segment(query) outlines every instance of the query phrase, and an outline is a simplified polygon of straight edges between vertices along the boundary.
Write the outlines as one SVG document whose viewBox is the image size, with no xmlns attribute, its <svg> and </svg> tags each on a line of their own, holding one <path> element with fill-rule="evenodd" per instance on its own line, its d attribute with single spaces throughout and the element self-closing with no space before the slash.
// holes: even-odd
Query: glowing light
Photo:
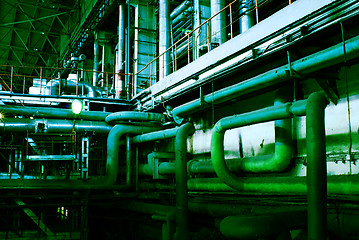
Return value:
<svg viewBox="0 0 359 240">
<path fill-rule="evenodd" d="M 82 101 L 81 101 L 77 99 L 75 99 L 72 103 L 71 108 L 74 114 L 80 114 L 82 112 L 83 106 Z"/>
<path fill-rule="evenodd" d="M 1 112 L 0 113 L 0 121 L 3 121 L 5 119 L 5 115 Z"/>
</svg>

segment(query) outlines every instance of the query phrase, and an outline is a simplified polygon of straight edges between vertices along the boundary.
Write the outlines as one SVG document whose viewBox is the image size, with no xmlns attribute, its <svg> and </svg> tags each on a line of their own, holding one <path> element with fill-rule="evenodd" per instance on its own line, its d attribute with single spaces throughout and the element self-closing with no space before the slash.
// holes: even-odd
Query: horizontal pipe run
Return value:
<svg viewBox="0 0 359 240">
<path fill-rule="evenodd" d="M 54 118 L 79 119 L 88 120 L 103 121 L 110 113 L 106 112 L 94 111 L 83 111 L 79 114 L 74 114 L 71 109 L 66 109 L 46 107 L 35 107 L 19 106 L 5 105 L 1 105 L 0 110 L 6 117 L 10 115 L 21 116 L 29 116 L 39 118 Z"/>
<path fill-rule="evenodd" d="M 176 128 L 168 129 L 154 132 L 138 135 L 131 138 L 131 143 L 135 144 L 147 142 L 152 141 L 161 140 L 175 137 L 176 134 L 178 130 L 177 126 Z"/>
<path fill-rule="evenodd" d="M 105 118 L 106 123 L 111 123 L 119 121 L 129 121 L 133 122 L 140 121 L 153 121 L 163 123 L 165 120 L 165 116 L 162 114 L 156 113 L 142 112 L 126 111 L 122 111 L 124 112 L 120 112 L 112 113 Z"/>
<path fill-rule="evenodd" d="M 14 132 L 19 133 L 27 133 L 25 132 L 34 133 L 69 133 L 76 132 L 78 133 L 93 132 L 97 134 L 107 134 L 111 131 L 112 126 L 100 121 L 69 120 L 57 119 L 37 119 L 15 118 L 4 118 L 0 123 L 0 133 Z"/>
<path fill-rule="evenodd" d="M 243 193 L 249 193 L 289 195 L 295 195 L 300 194 L 304 195 L 307 194 L 307 177 L 303 176 L 297 177 L 238 177 L 238 179 L 242 184 L 240 189 L 234 189 L 228 186 L 218 178 L 195 178 L 188 180 L 188 191 L 222 192 L 235 192 L 239 191 Z M 328 195 L 359 195 L 359 175 L 333 175 L 327 177 L 327 187 Z"/>
<path fill-rule="evenodd" d="M 208 108 L 212 103 L 217 104 L 222 103 L 259 90 L 265 89 L 269 87 L 283 82 L 292 79 L 288 72 L 294 72 L 300 75 L 301 74 L 305 75 L 343 62 L 344 54 L 343 43 L 339 43 L 339 44 L 308 56 L 291 63 L 291 70 L 287 65 L 274 69 L 241 82 L 204 96 L 203 98 L 194 100 L 179 106 L 173 109 L 173 115 L 180 117 L 184 117 L 192 113 Z M 359 36 L 345 41 L 345 55 L 347 60 L 353 59 L 358 57 L 359 45 Z M 210 104 L 203 104 L 203 102 L 210 103 Z"/>
</svg>

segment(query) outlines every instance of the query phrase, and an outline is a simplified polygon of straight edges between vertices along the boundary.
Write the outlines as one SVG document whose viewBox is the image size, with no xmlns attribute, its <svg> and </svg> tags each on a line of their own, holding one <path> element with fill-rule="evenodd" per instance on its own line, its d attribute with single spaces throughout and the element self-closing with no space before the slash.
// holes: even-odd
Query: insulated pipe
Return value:
<svg viewBox="0 0 359 240">
<path fill-rule="evenodd" d="M 290 70 L 287 64 L 281 67 L 274 69 L 254 77 L 233 85 L 204 96 L 203 99 L 196 99 L 173 109 L 173 114 L 179 117 L 184 117 L 191 113 L 198 112 L 207 108 L 210 104 L 203 104 L 203 102 L 210 103 L 219 104 L 244 95 L 250 93 L 267 88 L 276 84 L 292 79 L 289 75 Z M 291 70 L 296 73 L 305 75 L 316 71 L 321 70 L 339 63 L 343 62 L 344 51 L 343 50 L 343 43 L 339 43 L 339 44 L 298 60 L 291 63 Z M 345 55 L 347 60 L 353 59 L 358 57 L 359 45 L 359 36 L 345 41 Z"/>
<path fill-rule="evenodd" d="M 156 127 L 128 126 L 130 125 L 115 125 L 111 130 L 108 136 L 107 141 L 107 154 L 106 171 L 105 178 L 102 183 L 105 185 L 111 185 L 115 183 L 117 178 L 118 173 L 119 157 L 119 153 L 120 141 L 121 137 L 127 134 L 135 134 L 137 135 L 142 133 L 151 132 L 159 129 Z"/>
<path fill-rule="evenodd" d="M 241 18 L 239 19 L 240 27 L 240 33 L 242 33 L 246 31 L 253 26 L 254 26 L 255 21 L 254 16 L 254 10 L 252 7 L 252 0 L 243 0 L 241 1 L 240 12 Z"/>
<path fill-rule="evenodd" d="M 220 223 L 220 231 L 226 238 L 246 240 L 263 239 L 288 240 L 292 239 L 289 231 L 287 227 L 283 222 L 276 218 L 271 216 L 230 216 L 223 219 Z"/>
<path fill-rule="evenodd" d="M 101 90 L 100 90 L 95 87 L 83 82 L 77 82 L 74 80 L 66 80 L 64 86 L 61 86 L 61 92 L 75 93 L 77 87 L 81 93 L 83 88 L 84 90 L 85 95 L 86 93 L 86 97 L 91 97 L 93 98 L 102 96 Z M 59 93 L 60 84 L 60 80 L 50 80 L 47 84 L 45 88 L 45 95 L 51 95 L 58 96 L 62 93 Z"/>
<path fill-rule="evenodd" d="M 124 8 L 125 8 L 124 4 L 119 4 L 119 21 L 118 32 L 119 36 L 118 41 L 118 50 L 117 69 L 117 73 L 120 73 L 119 74 L 116 78 L 117 80 L 115 86 L 116 93 L 116 97 L 118 98 L 122 95 L 123 95 L 125 88 L 124 77 L 123 73 L 126 71 L 124 71 L 125 41 L 125 26 L 124 21 L 125 23 L 125 19 L 124 12 L 125 14 Z"/>
<path fill-rule="evenodd" d="M 211 16 L 213 16 L 217 14 L 216 16 L 212 18 L 211 23 L 211 42 L 222 44 L 226 41 L 226 28 L 225 30 L 226 24 L 226 20 L 225 11 L 220 12 L 222 13 L 216 14 L 225 7 L 225 0 L 211 0 Z"/>
<path fill-rule="evenodd" d="M 78 133 L 93 132 L 97 134 L 107 134 L 111 131 L 112 126 L 100 121 L 94 121 L 72 120 L 48 119 L 36 119 L 14 118 L 7 118 L 0 121 L 0 132 L 3 133 L 9 132 L 13 132 L 46 133 L 69 133 L 76 132 Z"/>
<path fill-rule="evenodd" d="M 189 122 L 179 127 L 175 139 L 175 157 L 176 169 L 175 173 L 176 189 L 176 235 L 175 239 L 180 240 L 185 240 L 189 239 L 188 213 L 188 201 L 187 178 L 187 137 L 193 134 L 195 130 Z"/>
<path fill-rule="evenodd" d="M 307 194 L 307 177 L 303 176 L 297 177 L 290 176 L 292 177 L 239 177 L 238 179 L 242 184 L 240 189 L 234 189 L 223 183 L 223 181 L 218 178 L 195 178 L 188 180 L 188 190 L 193 191 L 228 192 L 239 191 L 244 192 L 286 195 L 290 195 Z M 327 177 L 327 187 L 328 195 L 359 195 L 359 175 L 333 175 Z"/>
<path fill-rule="evenodd" d="M 299 101 L 292 104 L 288 103 L 271 107 L 269 107 L 259 110 L 251 112 L 233 116 L 227 117 L 221 119 L 215 124 L 213 134 L 212 132 L 211 147 L 211 154 L 213 166 L 216 173 L 221 180 L 228 185 L 236 189 L 242 189 L 242 182 L 238 181 L 237 177 L 229 170 L 224 158 L 224 135 L 226 131 L 230 129 L 235 128 L 246 126 L 253 124 L 276 120 L 281 119 L 289 118 L 293 116 L 293 112 L 299 112 L 292 109 L 303 109 L 303 105 L 306 101 Z M 244 161 L 243 163 L 248 165 L 244 165 L 242 169 L 249 169 L 258 167 L 256 162 L 250 161 Z M 301 115 L 305 114 L 303 112 Z"/>
<path fill-rule="evenodd" d="M 107 112 L 93 111 L 83 111 L 78 115 L 73 113 L 72 110 L 68 109 L 53 108 L 47 107 L 46 108 L 40 107 L 12 106 L 14 105 L 0 105 L 0 111 L 4 113 L 7 117 L 9 115 L 13 115 L 30 116 L 40 118 L 55 118 L 80 119 L 89 120 L 104 121 L 107 116 L 112 114 Z"/>
<path fill-rule="evenodd" d="M 159 140 L 170 138 L 171 138 L 175 137 L 178 130 L 177 126 L 176 128 L 168 129 L 154 132 L 138 135 L 134 137 L 131 138 L 131 143 L 135 144 L 140 143 Z"/>
<path fill-rule="evenodd" d="M 324 118 L 325 112 L 325 108 L 327 104 L 326 100 L 323 95 L 316 93 L 312 93 L 308 99 L 306 109 L 306 135 L 307 157 L 307 183 L 308 217 L 308 240 L 326 240 L 327 238 L 327 193 L 327 171 L 326 154 L 325 131 L 325 123 Z"/>
<path fill-rule="evenodd" d="M 165 77 L 170 73 L 170 51 L 165 52 L 170 46 L 170 14 L 169 10 L 170 8 L 169 4 L 169 0 L 160 0 L 159 3 L 159 54 L 161 55 L 159 59 L 159 80 L 161 80 Z"/>
<path fill-rule="evenodd" d="M 105 118 L 106 123 L 111 123 L 117 121 L 124 121 L 128 120 L 135 121 L 153 121 L 162 123 L 165 121 L 165 117 L 163 114 L 144 112 L 125 111 L 121 112 L 112 113 Z"/>
<path fill-rule="evenodd" d="M 184 1 L 173 10 L 170 15 L 170 19 L 172 20 L 177 17 L 177 16 L 188 8 L 192 5 L 192 1 L 188 0 L 186 0 Z"/>
<path fill-rule="evenodd" d="M 188 8 L 187 10 L 180 14 L 175 18 L 171 21 L 172 26 L 172 30 L 173 29 L 177 28 L 176 24 L 180 23 L 182 21 L 186 21 L 191 18 L 191 16 L 193 9 L 192 7 Z"/>
<path fill-rule="evenodd" d="M 93 86 L 97 86 L 98 76 L 98 70 L 99 52 L 98 34 L 98 33 L 96 30 L 94 33 L 94 57 L 93 78 Z"/>
</svg>

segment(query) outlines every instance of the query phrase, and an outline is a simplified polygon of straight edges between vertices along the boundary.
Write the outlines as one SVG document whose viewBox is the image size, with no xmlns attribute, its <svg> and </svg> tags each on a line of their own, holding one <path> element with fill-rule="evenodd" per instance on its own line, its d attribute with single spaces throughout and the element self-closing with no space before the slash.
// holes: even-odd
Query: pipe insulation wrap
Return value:
<svg viewBox="0 0 359 240">
<path fill-rule="evenodd" d="M 106 123 L 111 123 L 117 121 L 126 121 L 130 120 L 131 122 L 142 121 L 152 121 L 159 122 L 161 123 L 165 121 L 165 117 L 163 114 L 155 113 L 142 112 L 126 111 L 122 111 L 124 112 L 119 112 L 113 113 L 109 115 L 105 118 Z"/>
<path fill-rule="evenodd" d="M 72 133 L 73 131 L 78 133 L 93 132 L 97 134 L 107 134 L 111 131 L 112 126 L 100 121 L 69 120 L 51 119 L 35 119 L 13 118 L 11 119 L 7 118 L 0 122 L 0 132 L 19 132 L 26 133 L 24 132 L 35 133 Z"/>
<path fill-rule="evenodd" d="M 0 105 L 0 111 L 4 113 L 6 117 L 8 115 L 13 115 L 30 116 L 40 118 L 57 118 L 77 119 L 90 120 L 103 121 L 110 113 L 106 112 L 94 111 L 83 111 L 77 115 L 72 112 L 72 110 L 68 109 L 53 108 L 47 107 L 46 108 L 38 107 L 15 106 L 11 105 Z"/>
</svg>

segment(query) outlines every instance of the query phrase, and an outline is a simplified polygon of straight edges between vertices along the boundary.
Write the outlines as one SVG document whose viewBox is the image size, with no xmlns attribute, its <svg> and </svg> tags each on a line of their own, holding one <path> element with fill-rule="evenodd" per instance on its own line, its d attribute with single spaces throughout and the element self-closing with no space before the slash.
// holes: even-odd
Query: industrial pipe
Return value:
<svg viewBox="0 0 359 240">
<path fill-rule="evenodd" d="M 0 105 L 0 111 L 2 111 L 5 116 L 14 115 L 26 116 L 30 116 L 40 118 L 54 118 L 79 119 L 90 120 L 103 121 L 111 113 L 107 112 L 93 111 L 83 111 L 79 114 L 75 114 L 69 109 L 54 108 L 46 107 L 30 107 L 24 106 L 4 105 Z"/>
<path fill-rule="evenodd" d="M 170 56 L 169 51 L 165 52 L 170 46 L 170 15 L 169 11 L 170 7 L 169 4 L 169 0 L 160 0 L 159 3 L 159 52 L 160 56 L 159 63 L 159 80 L 161 80 L 170 73 Z"/>
<path fill-rule="evenodd" d="M 47 84 L 45 88 L 44 93 L 46 95 L 51 95 L 58 96 L 62 94 L 58 92 L 60 87 L 62 92 L 70 93 L 74 94 L 76 92 L 76 88 L 78 88 L 80 93 L 81 91 L 82 93 L 82 87 L 83 89 L 86 97 L 90 97 L 93 98 L 98 97 L 102 97 L 102 93 L 101 90 L 89 84 L 82 82 L 78 82 L 75 80 L 67 80 L 63 81 L 65 82 L 64 86 L 60 85 L 60 81 L 58 80 L 50 80 Z"/>
<path fill-rule="evenodd" d="M 238 180 L 242 183 L 241 188 L 234 189 L 223 183 L 223 181 L 218 178 L 197 178 L 189 179 L 187 184 L 190 191 L 226 192 L 231 192 L 235 191 L 268 194 L 290 195 L 307 194 L 307 177 L 303 176 L 298 176 L 294 177 L 239 177 Z M 359 195 L 359 175 L 333 175 L 327 177 L 327 189 L 328 195 Z"/>
<path fill-rule="evenodd" d="M 124 93 L 125 87 L 124 77 L 123 73 L 125 72 L 124 69 L 125 48 L 125 18 L 124 14 L 125 14 L 124 8 L 124 4 L 119 4 L 119 21 L 118 32 L 119 36 L 118 41 L 118 47 L 117 66 L 117 71 L 118 75 L 116 77 L 115 89 L 116 91 L 116 98 L 119 98 Z"/>
<path fill-rule="evenodd" d="M 105 118 L 106 123 L 112 123 L 118 121 L 125 121 L 130 120 L 135 122 L 138 121 L 153 121 L 163 123 L 165 120 L 165 116 L 162 114 L 157 113 L 141 112 L 128 111 L 124 111 L 120 112 L 112 113 Z"/>
<path fill-rule="evenodd" d="M 177 16 L 188 8 L 192 5 L 192 1 L 188 0 L 186 0 L 184 1 L 173 10 L 170 15 L 170 19 L 172 20 L 177 17 Z"/>
<path fill-rule="evenodd" d="M 94 57 L 93 78 L 93 86 L 97 86 L 98 76 L 98 70 L 99 52 L 98 34 L 98 33 L 96 30 L 94 33 Z"/>
<path fill-rule="evenodd" d="M 211 0 L 210 4 L 211 4 L 211 16 L 214 16 L 211 21 L 211 41 L 213 43 L 223 44 L 226 41 L 226 16 L 225 16 L 225 11 L 220 12 L 225 7 L 225 0 Z M 219 14 L 216 13 L 220 12 Z M 216 16 L 213 15 L 217 14 Z"/>
<path fill-rule="evenodd" d="M 187 137 L 193 134 L 195 130 L 189 122 L 179 127 L 175 139 L 175 148 L 176 178 L 176 227 L 176 235 L 175 239 L 180 240 L 185 240 L 189 239 L 188 213 L 188 201 L 187 178 Z"/>
<path fill-rule="evenodd" d="M 307 157 L 307 187 L 308 195 L 307 193 L 308 209 L 308 240 L 327 240 L 327 178 L 325 128 L 325 122 L 324 118 L 327 102 L 323 95 L 316 93 L 312 93 L 307 100 L 306 113 L 306 135 Z"/>
<path fill-rule="evenodd" d="M 242 33 L 246 31 L 253 26 L 254 26 L 255 21 L 254 14 L 254 10 L 252 0 L 242 0 L 240 4 L 240 16 L 241 16 L 239 20 L 240 26 L 240 33 Z"/>
<path fill-rule="evenodd" d="M 303 109 L 303 105 L 305 104 L 305 101 L 299 101 L 292 104 L 290 103 L 269 107 L 259 110 L 239 115 L 232 116 L 223 118 L 216 123 L 212 134 L 211 145 L 211 154 L 213 166 L 215 171 L 219 178 L 223 180 L 227 184 L 232 187 L 236 189 L 241 189 L 242 183 L 236 179 L 236 176 L 229 170 L 224 158 L 224 135 L 226 131 L 230 129 L 235 128 L 246 126 L 253 124 L 281 119 L 289 118 L 293 115 L 293 109 Z M 243 161 L 243 169 L 246 170 L 252 169 L 253 170 L 262 167 L 263 162 L 257 163 L 253 161 Z M 297 114 L 299 111 L 294 110 Z M 305 113 L 303 111 L 302 115 Z"/>
<path fill-rule="evenodd" d="M 171 20 L 172 29 L 178 28 L 177 24 L 181 22 L 186 21 L 191 18 L 191 15 L 193 11 L 193 9 L 194 8 L 190 7 L 188 9 L 181 13 L 175 18 Z"/>
<path fill-rule="evenodd" d="M 343 46 L 345 46 L 345 55 L 347 60 L 348 60 L 358 57 L 359 45 L 359 37 L 355 37 L 345 41 L 345 44 L 341 43 L 293 62 L 291 63 L 290 67 L 287 65 L 271 70 L 254 77 L 228 87 L 222 89 L 204 96 L 202 99 L 197 99 L 184 104 L 173 109 L 173 115 L 180 117 L 184 117 L 191 113 L 198 112 L 205 109 L 213 104 L 219 104 L 237 98 L 246 94 L 261 90 L 293 78 L 287 73 L 291 72 L 295 72 L 300 75 L 305 75 L 316 71 L 321 70 L 339 63 L 343 62 L 344 51 Z M 203 102 L 210 103 L 212 104 L 203 104 Z"/>
<path fill-rule="evenodd" d="M 283 222 L 276 218 L 271 216 L 245 216 L 229 216 L 223 219 L 220 223 L 220 230 L 223 235 L 227 238 L 234 239 L 249 240 L 264 239 L 287 240 L 291 240 L 292 239 L 289 231 L 287 227 Z"/>
<path fill-rule="evenodd" d="M 27 133 L 25 132 L 34 133 L 69 133 L 76 132 L 78 133 L 93 132 L 97 134 L 107 134 L 111 131 L 112 126 L 100 121 L 94 121 L 72 120 L 48 119 L 37 119 L 15 118 L 4 118 L 0 123 L 0 133 L 15 132 L 20 132 Z"/>
</svg>

